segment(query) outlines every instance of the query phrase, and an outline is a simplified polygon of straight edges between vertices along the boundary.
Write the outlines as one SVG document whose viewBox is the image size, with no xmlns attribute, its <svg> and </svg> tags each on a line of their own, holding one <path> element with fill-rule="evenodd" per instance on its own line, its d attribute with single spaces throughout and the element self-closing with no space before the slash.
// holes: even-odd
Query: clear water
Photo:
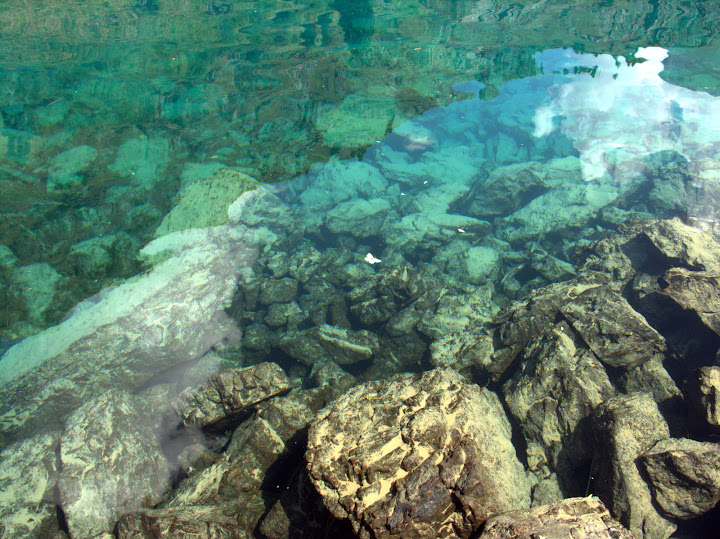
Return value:
<svg viewBox="0 0 720 539">
<path fill-rule="evenodd" d="M 274 360 L 310 386 L 311 363 L 293 354 L 288 338 L 326 323 L 388 336 L 387 320 L 352 309 L 337 315 L 321 297 L 360 294 L 361 284 L 408 266 L 459 296 L 483 288 L 488 294 L 485 317 L 533 289 L 572 276 L 581 249 L 629 218 L 690 217 L 715 221 L 720 166 L 720 74 L 716 41 L 720 12 L 716 2 L 611 2 L 550 0 L 533 3 L 447 1 L 412 3 L 390 1 L 264 2 L 134 0 L 30 3 L 11 0 L 0 4 L 0 353 L 0 430 L 5 444 L 45 431 L 58 431 L 74 409 L 112 387 L 145 391 L 161 373 L 202 356 L 213 347 L 239 366 Z M 408 353 L 374 357 L 346 368 L 361 379 L 432 366 L 429 347 L 438 336 L 428 324 L 394 340 Z M 237 194 L 225 182 L 214 191 L 195 189 L 225 166 L 263 184 L 225 213 Z M 687 178 L 681 183 L 653 184 L 659 165 L 680 164 Z M 293 293 L 258 301 L 269 280 L 292 280 Z M 33 401 L 44 382 L 50 387 L 41 404 L 24 409 L 17 403 Z M 553 261 L 554 271 L 536 269 L 537 253 Z"/>
</svg>

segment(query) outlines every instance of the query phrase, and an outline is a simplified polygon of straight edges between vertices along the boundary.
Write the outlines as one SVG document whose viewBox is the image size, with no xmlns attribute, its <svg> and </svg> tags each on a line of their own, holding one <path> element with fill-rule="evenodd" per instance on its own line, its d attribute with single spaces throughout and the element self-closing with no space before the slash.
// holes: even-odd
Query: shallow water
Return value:
<svg viewBox="0 0 720 539">
<path fill-rule="evenodd" d="M 409 307 L 436 288 L 451 298 L 477 298 L 472 325 L 488 321 L 504 306 L 538 288 L 574 276 L 584 248 L 628 219 L 690 218 L 711 225 L 717 220 L 720 182 L 720 82 L 714 38 L 720 25 L 720 10 L 713 2 L 622 3 L 549 0 L 532 4 L 454 1 L 413 4 L 398 2 L 252 2 L 135 0 L 79 3 L 46 1 L 41 3 L 4 2 L 0 7 L 0 327 L 1 427 L 6 444 L 47 431 L 60 432 L 72 411 L 114 387 L 137 393 L 178 378 L 178 369 L 212 351 L 241 366 L 274 360 L 308 387 L 315 359 L 303 347 L 305 335 L 324 325 L 375 335 L 390 352 L 334 360 L 360 381 L 438 365 L 429 349 L 447 330 L 462 331 L 421 315 L 408 327 Z"/>
</svg>

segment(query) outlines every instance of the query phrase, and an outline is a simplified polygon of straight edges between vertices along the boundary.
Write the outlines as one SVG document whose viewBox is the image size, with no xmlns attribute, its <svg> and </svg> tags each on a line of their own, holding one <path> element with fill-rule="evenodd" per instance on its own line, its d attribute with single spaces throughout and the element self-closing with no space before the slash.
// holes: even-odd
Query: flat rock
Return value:
<svg viewBox="0 0 720 539">
<path fill-rule="evenodd" d="M 72 538 L 89 538 L 111 532 L 120 516 L 144 506 L 154 506 L 170 488 L 170 469 L 145 411 L 135 405 L 133 395 L 119 390 L 111 390 L 78 408 L 68 419 L 61 441 L 60 458 L 62 465 L 58 486 L 62 506 Z"/>
<path fill-rule="evenodd" d="M 325 505 L 337 518 L 348 519 L 361 537 L 468 537 L 490 516 L 510 510 L 529 506 L 529 482 L 512 446 L 510 425 L 495 394 L 468 383 L 453 370 L 438 369 L 419 375 L 400 375 L 386 381 L 370 382 L 352 389 L 317 415 L 310 428 L 306 456 L 310 478 L 322 497 Z"/>
<path fill-rule="evenodd" d="M 598 498 L 590 496 L 583 498 L 569 498 L 555 504 L 536 507 L 529 509 L 510 512 L 490 518 L 487 522 L 479 539 L 507 539 L 511 537 L 515 539 L 552 538 L 582 538 L 586 537 L 596 539 L 633 539 L 634 535 L 611 516 L 608 510 Z"/>
<path fill-rule="evenodd" d="M 206 383 L 183 391 L 174 406 L 184 425 L 200 428 L 207 427 L 218 427 L 237 419 L 248 413 L 249 409 L 262 401 L 283 393 L 287 393 L 293 386 L 280 366 L 274 363 L 264 363 L 241 369 L 227 369 L 213 375 Z"/>
<path fill-rule="evenodd" d="M 361 238 L 379 234 L 391 209 L 390 203 L 386 200 L 381 198 L 375 198 L 368 200 L 356 198 L 339 204 L 326 214 L 326 225 L 330 231 L 336 234 L 347 234 Z"/>
<path fill-rule="evenodd" d="M 681 519 L 690 519 L 706 513 L 715 507 L 720 499 L 720 445 L 713 443 L 671 438 L 660 441 L 640 457 L 640 462 L 648 477 L 653 493 L 653 498 L 666 516 Z"/>
</svg>

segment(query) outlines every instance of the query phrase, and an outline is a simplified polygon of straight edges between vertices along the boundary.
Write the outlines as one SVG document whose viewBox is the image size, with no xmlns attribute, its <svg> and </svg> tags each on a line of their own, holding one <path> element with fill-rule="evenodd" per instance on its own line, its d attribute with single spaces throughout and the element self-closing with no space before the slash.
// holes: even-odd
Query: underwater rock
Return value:
<svg viewBox="0 0 720 539">
<path fill-rule="evenodd" d="M 362 361 L 369 360 L 380 351 L 380 340 L 376 334 L 366 330 L 351 330 L 323 324 L 317 327 L 302 331 L 287 332 L 280 340 L 279 346 L 285 353 L 309 366 L 319 362 L 332 361 L 339 365 L 350 365 Z"/>
<path fill-rule="evenodd" d="M 715 507 L 720 499 L 720 444 L 672 438 L 660 441 L 640 457 L 640 463 L 648 478 L 653 494 L 653 498 L 666 516 L 681 519 L 690 519 L 708 512 Z"/>
<path fill-rule="evenodd" d="M 57 516 L 57 510 L 54 494 L 60 467 L 56 453 L 60 438 L 60 431 L 54 431 L 25 439 L 6 446 L 0 451 L 0 490 L 3 494 L 0 498 L 0 534 L 6 538 L 19 537 L 62 537 Z"/>
<path fill-rule="evenodd" d="M 202 228 L 224 224 L 228 219 L 228 207 L 244 192 L 258 188 L 258 182 L 246 174 L 227 168 L 220 168 L 212 176 L 197 180 L 184 186 L 177 195 L 175 204 L 156 229 L 154 236 L 158 237 L 173 232 L 190 228 Z"/>
<path fill-rule="evenodd" d="M 62 467 L 58 481 L 60 500 L 72 537 L 88 538 L 111 532 L 120 516 L 144 506 L 152 506 L 160 502 L 161 496 L 170 490 L 170 469 L 145 411 L 138 408 L 132 395 L 124 391 L 113 389 L 84 404 L 69 417 L 60 443 L 60 459 Z"/>
<path fill-rule="evenodd" d="M 226 369 L 214 375 L 202 385 L 185 390 L 179 397 L 174 407 L 183 424 L 187 427 L 205 428 L 209 427 L 218 429 L 246 415 L 252 407 L 265 400 L 289 391 L 293 386 L 281 368 L 276 363 L 264 363 L 241 369 Z"/>
<path fill-rule="evenodd" d="M 73 244 L 67 257 L 66 264 L 74 269 L 74 275 L 79 275 L 85 277 L 102 277 L 112 274 L 118 259 L 125 253 L 136 252 L 140 249 L 137 241 L 131 235 L 124 233 L 110 234 L 92 238 Z"/>
<path fill-rule="evenodd" d="M 140 511 L 139 518 L 167 518 L 183 507 L 190 509 L 214 506 L 224 514 L 233 516 L 241 530 L 251 534 L 266 509 L 266 499 L 271 500 L 279 494 L 289 479 L 287 469 L 302 462 L 302 452 L 305 447 L 303 430 L 323 403 L 324 391 L 317 390 L 297 390 L 283 397 L 277 397 L 259 404 L 256 411 L 251 418 L 244 422 L 233 432 L 230 444 L 215 463 L 183 480 L 177 489 L 152 513 Z"/>
<path fill-rule="evenodd" d="M 675 375 L 683 379 L 695 368 L 714 363 L 714 359 L 720 348 L 720 273 L 713 273 L 692 271 L 682 268 L 674 268 L 667 271 L 657 282 L 658 286 L 648 290 L 637 298 L 636 307 L 659 332 L 666 336 L 669 344 L 680 357 L 674 363 Z"/>
<path fill-rule="evenodd" d="M 51 160 L 48 172 L 47 187 L 48 191 L 58 191 L 79 186 L 83 183 L 83 178 L 81 173 L 87 170 L 88 168 L 98 156 L 97 150 L 91 146 L 81 145 L 60 153 Z"/>
<path fill-rule="evenodd" d="M 637 394 L 629 396 L 617 396 L 602 404 L 593 419 L 593 431 L 595 438 L 595 455 L 593 459 L 594 490 L 615 517 L 637 537 L 662 539 L 671 536 L 676 528 L 675 524 L 661 516 L 654 506 L 650 489 L 637 466 L 637 458 L 647 452 L 659 441 L 670 437 L 668 427 L 655 402 L 649 394 Z"/>
<path fill-rule="evenodd" d="M 490 247 L 484 246 L 474 246 L 466 251 L 465 256 L 466 275 L 471 283 L 478 285 L 494 281 L 500 269 L 498 264 L 500 257 L 498 251 Z"/>
<path fill-rule="evenodd" d="M 244 539 L 252 537 L 250 533 L 246 532 L 238 521 L 237 517 L 225 515 L 219 507 L 211 506 L 198 506 L 169 509 L 147 509 L 137 513 L 126 514 L 118 522 L 117 529 L 118 539 L 161 539 L 171 537 L 175 539 L 193 539 L 201 537 Z"/>
<path fill-rule="evenodd" d="M 584 229 L 602 207 L 611 203 L 618 197 L 618 189 L 612 185 L 584 183 L 573 185 L 567 185 L 553 189 L 537 197 L 521 208 L 503 219 L 497 233 L 498 237 L 512 243 L 522 243 L 535 238 L 539 235 L 554 234 L 568 235 L 570 231 L 579 231 Z"/>
<path fill-rule="evenodd" d="M 645 320 L 642 316 L 632 309 L 623 297 L 607 288 L 593 288 L 583 292 L 572 300 L 559 307 L 559 310 L 596 356 L 608 367 L 623 369 L 632 369 L 653 358 L 664 359 L 667 350 L 664 339 Z"/>
<path fill-rule="evenodd" d="M 10 248 L 4 244 L 0 244 L 0 268 L 7 270 L 11 270 L 18 264 L 18 259 Z"/>
<path fill-rule="evenodd" d="M 627 281 L 640 272 L 659 277 L 672 268 L 683 268 L 693 271 L 705 271 L 713 273 L 720 273 L 720 259 L 716 256 L 720 249 L 720 241 L 710 230 L 704 230 L 699 226 L 691 226 L 676 218 L 672 220 L 629 222 L 619 227 L 616 232 L 593 244 L 582 269 L 585 273 L 600 272 L 610 275 L 617 281 Z"/>
<path fill-rule="evenodd" d="M 25 301 L 25 306 L 28 311 L 28 318 L 34 324 L 41 327 L 46 325 L 44 313 L 51 305 L 56 295 L 58 286 L 63 280 L 63 276 L 45 261 L 24 266 L 16 267 L 12 273 L 13 284 Z"/>
<path fill-rule="evenodd" d="M 261 285 L 259 300 L 264 305 L 269 305 L 275 303 L 289 303 L 297 298 L 299 283 L 297 280 L 289 278 L 283 278 L 281 279 L 268 279 L 263 281 Z"/>
<path fill-rule="evenodd" d="M 437 302 L 434 309 L 432 304 L 423 309 L 422 318 L 418 324 L 418 330 L 433 339 L 440 340 L 451 334 L 460 333 L 467 329 L 478 327 L 492 320 L 500 308 L 492 301 L 493 289 L 490 285 L 484 285 L 475 288 L 472 292 L 465 294 L 445 294 Z"/>
<path fill-rule="evenodd" d="M 525 345 L 517 360 L 519 364 L 518 370 L 502 385 L 502 394 L 509 410 L 514 417 L 528 445 L 535 447 L 537 456 L 534 460 L 537 464 L 529 469 L 542 480 L 546 473 L 539 464 L 549 464 L 550 471 L 557 473 L 558 479 L 566 492 L 583 492 L 585 477 L 578 477 L 578 472 L 593 450 L 589 440 L 588 419 L 598 405 L 615 395 L 615 391 L 602 364 L 575 335 L 566 323 L 555 324 L 552 332 L 537 335 Z"/>
<path fill-rule="evenodd" d="M 238 339 L 240 330 L 224 311 L 255 257 L 255 251 L 251 246 L 256 240 L 248 230 L 238 226 L 223 226 L 210 229 L 195 229 L 175 233 L 156 240 L 143 250 L 149 257 L 165 253 L 164 260 L 146 274 L 110 289 L 83 303 L 61 324 L 25 339 L 8 350 L 0 362 L 0 430 L 10 440 L 38 430 L 48 430 L 59 424 L 72 410 L 113 387 L 121 387 L 130 391 L 140 388 L 157 374 L 174 366 L 200 357 L 224 339 Z"/>
<path fill-rule="evenodd" d="M 529 506 L 530 484 L 510 442 L 511 429 L 499 400 L 494 393 L 468 383 L 453 370 L 438 369 L 418 375 L 403 374 L 384 381 L 373 381 L 354 388 L 319 413 L 310 426 L 306 456 L 310 478 L 323 499 L 324 504 L 337 518 L 348 519 L 360 537 L 452 536 L 469 537 L 489 517 L 505 511 Z"/>
<path fill-rule="evenodd" d="M 378 235 L 382 229 L 391 211 L 391 204 L 383 198 L 373 198 L 369 200 L 353 199 L 341 203 L 327 213 L 325 223 L 329 230 L 335 234 L 345 234 L 360 238 Z"/>
<path fill-rule="evenodd" d="M 136 138 L 126 140 L 118 149 L 115 161 L 107 167 L 112 172 L 131 179 L 133 185 L 149 190 L 153 188 L 164 172 L 171 160 L 170 153 L 170 143 L 168 139 L 161 136 L 151 137 L 141 135 Z"/>
<path fill-rule="evenodd" d="M 510 537 L 521 539 L 538 537 L 549 538 L 591 537 L 597 539 L 634 539 L 633 534 L 612 517 L 600 499 L 592 496 L 581 498 L 568 498 L 551 505 L 545 505 L 524 510 L 510 512 L 489 518 L 478 539 L 506 539 Z"/>
<path fill-rule="evenodd" d="M 706 366 L 698 369 L 687 379 L 684 390 L 685 399 L 688 405 L 688 409 L 690 422 L 693 427 L 702 431 L 717 431 L 720 427 L 720 366 Z"/>
<path fill-rule="evenodd" d="M 663 408 L 678 400 L 682 397 L 682 393 L 664 366 L 664 362 L 660 356 L 655 356 L 633 369 L 627 370 L 616 379 L 614 383 L 621 393 L 629 394 L 636 393 L 649 393 L 653 395 L 654 399 L 661 407 L 666 414 Z"/>
<path fill-rule="evenodd" d="M 274 303 L 268 307 L 268 313 L 263 319 L 267 325 L 273 328 L 281 327 L 287 325 L 287 330 L 296 330 L 299 324 L 308 319 L 308 314 L 300 308 L 296 302 L 293 301 L 288 303 Z"/>
<path fill-rule="evenodd" d="M 357 379 L 332 361 L 313 363 L 309 379 L 313 382 L 315 386 L 320 387 L 325 391 L 328 403 L 340 397 L 351 387 L 357 384 Z"/>
</svg>

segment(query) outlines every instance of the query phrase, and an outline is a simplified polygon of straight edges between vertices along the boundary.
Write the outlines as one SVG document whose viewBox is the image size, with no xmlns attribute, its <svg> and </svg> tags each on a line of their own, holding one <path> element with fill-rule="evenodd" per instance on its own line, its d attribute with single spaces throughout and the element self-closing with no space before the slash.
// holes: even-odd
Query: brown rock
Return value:
<svg viewBox="0 0 720 539">
<path fill-rule="evenodd" d="M 361 537 L 467 537 L 491 515 L 529 505 L 529 482 L 511 444 L 510 426 L 495 393 L 465 382 L 456 372 L 449 369 L 437 369 L 420 375 L 400 375 L 386 381 L 370 382 L 355 388 L 320 412 L 311 425 L 306 456 L 310 477 L 327 507 L 337 518 L 348 519 Z"/>
<path fill-rule="evenodd" d="M 633 535 L 611 516 L 609 512 L 598 498 L 590 496 L 585 498 L 569 498 L 555 504 L 537 507 L 530 509 L 510 512 L 493 517 L 488 520 L 479 539 L 505 539 L 567 538 L 622 539 L 633 539 Z"/>
<path fill-rule="evenodd" d="M 228 369 L 214 375 L 203 385 L 183 391 L 174 406 L 183 423 L 187 426 L 202 427 L 220 427 L 239 418 L 248 413 L 249 409 L 262 401 L 287 392 L 293 387 L 283 370 L 275 363 L 262 363 L 251 367 L 240 369 Z"/>
</svg>

